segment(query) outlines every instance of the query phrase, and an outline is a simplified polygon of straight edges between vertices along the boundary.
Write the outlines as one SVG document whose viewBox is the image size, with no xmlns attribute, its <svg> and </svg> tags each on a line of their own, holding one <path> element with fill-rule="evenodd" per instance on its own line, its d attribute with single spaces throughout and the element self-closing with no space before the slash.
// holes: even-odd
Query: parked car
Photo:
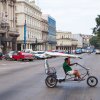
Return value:
<svg viewBox="0 0 100 100">
<path fill-rule="evenodd" d="M 30 53 L 34 51 L 31 49 L 23 49 L 22 52 Z"/>
<path fill-rule="evenodd" d="M 86 49 L 82 48 L 82 53 L 86 53 L 88 51 Z"/>
<path fill-rule="evenodd" d="M 22 61 L 26 60 L 33 61 L 33 55 L 29 53 L 21 52 L 19 52 L 17 53 L 13 55 L 12 54 L 12 59 L 15 60 L 22 60 Z"/>
<path fill-rule="evenodd" d="M 35 58 L 37 59 L 41 59 L 50 58 L 51 56 L 46 54 L 46 52 L 44 51 L 35 51 Z"/>
<path fill-rule="evenodd" d="M 5 59 L 8 60 L 12 60 L 12 55 L 18 51 L 10 51 L 6 54 L 5 55 Z"/>
<path fill-rule="evenodd" d="M 36 51 L 32 51 L 31 54 L 33 55 L 33 59 L 37 58 L 35 56 L 36 53 L 37 55 L 37 52 Z"/>
<path fill-rule="evenodd" d="M 46 56 L 44 51 L 36 51 L 35 58 L 38 59 L 44 59 L 48 57 Z"/>
<path fill-rule="evenodd" d="M 77 54 L 81 54 L 82 53 L 82 49 L 76 49 L 75 52 Z"/>
<path fill-rule="evenodd" d="M 3 56 L 2 52 L 0 52 L 0 60 L 2 60 Z"/>
<path fill-rule="evenodd" d="M 100 54 L 100 49 L 97 49 L 95 50 L 96 54 Z"/>
</svg>

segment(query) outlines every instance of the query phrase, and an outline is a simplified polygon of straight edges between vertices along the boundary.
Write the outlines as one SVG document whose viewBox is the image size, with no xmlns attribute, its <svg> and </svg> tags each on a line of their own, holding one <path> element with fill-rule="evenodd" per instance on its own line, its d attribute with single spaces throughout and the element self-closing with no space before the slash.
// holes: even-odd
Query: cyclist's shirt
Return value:
<svg viewBox="0 0 100 100">
<path fill-rule="evenodd" d="M 63 64 L 63 68 L 65 72 L 71 71 L 72 69 L 65 61 Z"/>
</svg>

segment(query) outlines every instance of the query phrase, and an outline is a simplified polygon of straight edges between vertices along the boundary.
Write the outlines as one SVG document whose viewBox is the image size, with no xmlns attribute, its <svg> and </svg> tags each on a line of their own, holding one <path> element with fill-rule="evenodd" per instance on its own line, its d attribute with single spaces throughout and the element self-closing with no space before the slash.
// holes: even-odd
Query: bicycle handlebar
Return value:
<svg viewBox="0 0 100 100">
<path fill-rule="evenodd" d="M 87 68 L 78 63 L 75 63 L 78 65 L 83 68 L 87 70 L 89 70 L 89 68 Z"/>
</svg>

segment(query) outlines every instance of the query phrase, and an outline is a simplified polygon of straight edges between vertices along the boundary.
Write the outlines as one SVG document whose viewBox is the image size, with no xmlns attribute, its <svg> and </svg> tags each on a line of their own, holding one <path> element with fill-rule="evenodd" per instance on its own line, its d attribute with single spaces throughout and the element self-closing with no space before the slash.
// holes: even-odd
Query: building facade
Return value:
<svg viewBox="0 0 100 100">
<path fill-rule="evenodd" d="M 17 50 L 16 45 L 16 40 L 19 35 L 16 29 L 16 20 L 15 11 L 16 5 L 15 7 L 16 0 L 0 0 L 0 51 L 4 53 L 6 53 L 8 51 L 13 50 Z"/>
<path fill-rule="evenodd" d="M 94 35 L 90 35 L 80 34 L 72 34 L 71 37 L 78 40 L 78 44 L 77 47 L 80 48 L 88 48 L 86 47 L 90 46 L 90 42 L 89 41 L 92 37 Z"/>
<path fill-rule="evenodd" d="M 84 34 L 81 35 L 83 39 L 83 48 L 86 48 L 90 46 L 90 39 L 94 36 L 92 35 L 82 35 Z"/>
<path fill-rule="evenodd" d="M 49 15 L 44 15 L 44 20 L 45 18 L 48 22 L 48 39 L 47 37 L 48 43 L 47 50 L 55 50 L 56 48 L 56 42 L 57 44 L 56 39 L 56 22 L 54 18 Z"/>
<path fill-rule="evenodd" d="M 77 40 L 72 38 L 71 36 L 72 34 L 73 33 L 69 32 L 58 31 L 56 35 L 57 42 L 56 49 L 59 50 L 63 50 L 67 51 L 65 50 L 70 51 L 75 50 L 77 47 Z"/>
<path fill-rule="evenodd" d="M 71 38 L 76 39 L 78 44 L 77 45 L 78 48 L 82 48 L 83 46 L 83 39 L 81 34 L 71 34 Z"/>
<path fill-rule="evenodd" d="M 41 20 L 42 14 L 41 9 L 37 6 L 35 5 L 35 1 L 33 0 L 34 1 L 26 0 L 17 0 L 16 4 L 16 8 L 17 24 L 17 29 L 20 34 L 19 38 L 18 39 L 17 44 L 18 50 L 29 49 L 38 50 L 42 50 L 43 41 L 42 37 L 42 33 Z"/>
<path fill-rule="evenodd" d="M 47 45 L 48 47 L 48 21 L 46 20 L 42 17 L 42 34 L 43 44 L 42 49 L 43 51 L 47 51 L 48 50 Z"/>
</svg>

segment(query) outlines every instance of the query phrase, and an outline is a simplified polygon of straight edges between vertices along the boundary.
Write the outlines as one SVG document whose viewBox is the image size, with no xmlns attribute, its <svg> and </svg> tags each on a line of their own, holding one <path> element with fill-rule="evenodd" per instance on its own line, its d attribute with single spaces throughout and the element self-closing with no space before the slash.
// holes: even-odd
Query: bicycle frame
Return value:
<svg viewBox="0 0 100 100">
<path fill-rule="evenodd" d="M 88 69 L 83 66 L 79 64 L 76 65 L 78 65 L 87 71 L 85 72 L 87 73 L 81 74 L 81 78 L 85 80 L 85 77 L 88 76 L 89 77 L 90 76 L 89 69 Z M 76 81 L 74 80 L 75 76 L 70 75 L 67 73 L 66 72 L 65 77 L 63 80 L 68 81 Z M 69 78 L 66 77 L 69 76 Z M 81 80 L 80 79 L 80 81 L 81 81 Z M 83 80 L 82 79 L 82 81 L 83 81 Z"/>
</svg>

